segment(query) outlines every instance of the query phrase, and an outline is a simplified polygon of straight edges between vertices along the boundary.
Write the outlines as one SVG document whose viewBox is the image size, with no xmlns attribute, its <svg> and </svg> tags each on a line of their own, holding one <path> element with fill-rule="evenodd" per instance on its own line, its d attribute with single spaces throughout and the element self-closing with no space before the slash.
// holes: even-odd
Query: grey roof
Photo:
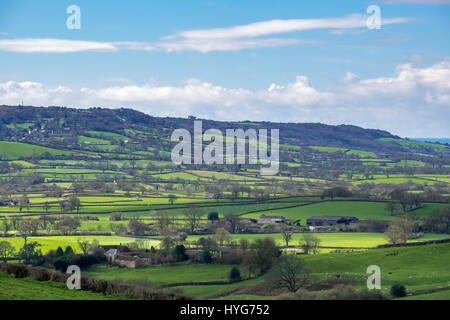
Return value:
<svg viewBox="0 0 450 320">
<path fill-rule="evenodd" d="M 260 219 L 266 218 L 267 219 L 285 219 L 285 217 L 281 216 L 271 216 L 262 215 L 261 214 Z"/>
<path fill-rule="evenodd" d="M 116 249 L 110 249 L 104 253 L 106 254 L 104 255 L 110 256 L 114 256 L 118 254 L 118 250 Z"/>
<path fill-rule="evenodd" d="M 355 217 L 347 216 L 314 216 L 310 217 L 306 220 L 339 220 L 343 219 L 350 220 L 354 219 L 359 220 Z"/>
</svg>

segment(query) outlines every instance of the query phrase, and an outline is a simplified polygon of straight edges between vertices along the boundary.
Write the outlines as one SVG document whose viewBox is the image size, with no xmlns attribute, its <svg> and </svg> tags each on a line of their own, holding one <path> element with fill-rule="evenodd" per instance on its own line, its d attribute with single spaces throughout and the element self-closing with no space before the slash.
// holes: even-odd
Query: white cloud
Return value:
<svg viewBox="0 0 450 320">
<path fill-rule="evenodd" d="M 0 84 L 0 100 L 2 104 L 19 104 L 23 100 L 26 105 L 65 105 L 75 107 L 101 106 L 106 107 L 130 107 L 153 115 L 164 116 L 182 116 L 195 115 L 220 120 L 264 120 L 288 122 L 320 122 L 332 124 L 352 124 L 372 128 L 386 129 L 396 134 L 407 136 L 450 136 L 448 121 L 450 114 L 450 60 L 446 60 L 424 68 L 418 68 L 408 64 L 398 66 L 396 76 L 361 79 L 349 71 L 333 92 L 321 91 L 313 87 L 306 76 L 299 76 L 292 82 L 283 85 L 274 83 L 264 90 L 250 90 L 242 88 L 227 88 L 191 78 L 179 86 L 161 85 L 154 81 L 140 85 L 125 84 L 97 89 L 91 88 L 76 89 L 63 87 L 49 88 L 40 83 L 30 82 L 9 82 Z"/>
<path fill-rule="evenodd" d="M 111 43 L 105 42 L 80 41 L 76 40 L 48 39 L 37 39 L 27 38 L 25 39 L 0 39 L 0 51 L 20 52 L 27 53 L 63 53 L 87 51 L 117 51 L 117 47 Z"/>
<path fill-rule="evenodd" d="M 351 14 L 343 17 L 315 19 L 295 19 L 281 20 L 279 19 L 253 23 L 245 25 L 231 27 L 227 28 L 205 29 L 184 31 L 177 34 L 178 37 L 188 39 L 228 39 L 264 36 L 299 31 L 303 31 L 317 29 L 339 29 L 366 28 L 366 24 L 367 16 L 360 14 Z M 382 20 L 382 24 L 385 25 L 410 22 L 411 20 L 407 18 L 387 18 Z"/>
<path fill-rule="evenodd" d="M 213 51 L 234 51 L 252 48 L 266 48 L 305 44 L 320 43 L 317 41 L 294 38 L 267 38 L 266 36 L 318 29 L 332 29 L 334 34 L 355 29 L 366 28 L 367 15 L 357 14 L 352 14 L 343 17 L 316 19 L 306 19 L 272 20 L 231 27 L 181 31 L 173 35 L 163 37 L 155 42 L 129 42 L 125 41 L 109 42 L 51 39 L 35 39 L 31 38 L 21 39 L 0 39 L 0 51 L 5 51 L 27 53 L 63 53 L 89 51 L 116 51 L 121 50 L 144 51 L 161 51 L 170 52 L 193 51 L 205 53 Z M 382 18 L 382 24 L 386 25 L 411 22 L 410 18 L 395 17 L 397 18 Z"/>
<path fill-rule="evenodd" d="M 348 83 L 353 82 L 359 80 L 359 77 L 355 74 L 351 72 L 347 72 L 343 77 L 341 77 L 340 81 L 344 83 Z"/>
</svg>

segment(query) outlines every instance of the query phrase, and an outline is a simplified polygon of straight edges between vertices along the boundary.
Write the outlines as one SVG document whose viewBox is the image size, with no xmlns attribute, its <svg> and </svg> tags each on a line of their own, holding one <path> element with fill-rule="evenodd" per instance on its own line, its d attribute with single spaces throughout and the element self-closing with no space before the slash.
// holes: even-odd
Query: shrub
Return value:
<svg viewBox="0 0 450 320">
<path fill-rule="evenodd" d="M 241 276 L 240 271 L 237 267 L 232 267 L 228 275 L 228 280 L 231 282 L 236 282 L 241 280 Z"/>
<path fill-rule="evenodd" d="M 51 275 L 49 271 L 47 269 L 40 267 L 36 268 L 31 268 L 29 272 L 29 275 L 33 278 L 39 281 L 48 281 L 51 279 Z"/>
<path fill-rule="evenodd" d="M 223 253 L 222 256 L 220 260 L 222 263 L 229 264 L 242 264 L 244 260 L 244 258 L 245 252 L 240 250 L 234 250 L 232 251 L 227 253 Z"/>
<path fill-rule="evenodd" d="M 400 284 L 394 284 L 391 288 L 390 292 L 392 296 L 399 298 L 402 297 L 406 296 L 406 289 L 404 285 Z"/>
<path fill-rule="evenodd" d="M 64 255 L 74 255 L 74 252 L 71 246 L 68 246 L 65 248 Z"/>
<path fill-rule="evenodd" d="M 210 251 L 206 250 L 203 253 L 203 259 L 204 263 L 212 263 L 213 261 L 212 255 L 211 255 Z"/>
<path fill-rule="evenodd" d="M 208 214 L 208 220 L 212 221 L 219 220 L 219 214 L 216 212 L 211 212 L 209 213 Z"/>
<path fill-rule="evenodd" d="M 64 254 L 64 253 L 63 249 L 59 246 L 56 251 L 55 255 L 58 257 L 63 256 Z"/>
<path fill-rule="evenodd" d="M 285 294 L 280 296 L 280 299 L 287 300 L 382 300 L 386 299 L 381 293 L 380 291 L 374 290 L 367 290 L 357 291 L 350 285 L 338 284 L 333 288 L 328 290 L 310 291 L 304 289 L 299 289 L 296 293 Z"/>
<path fill-rule="evenodd" d="M 175 260 L 175 261 L 179 262 L 184 261 L 188 259 L 188 257 L 186 253 L 186 249 L 185 249 L 184 245 L 178 245 L 174 248 L 173 252 L 173 256 Z"/>
<path fill-rule="evenodd" d="M 27 267 L 23 265 L 19 264 L 7 264 L 6 267 L 6 272 L 10 274 L 14 275 L 15 278 L 23 278 L 28 277 L 29 273 L 29 271 Z"/>
</svg>

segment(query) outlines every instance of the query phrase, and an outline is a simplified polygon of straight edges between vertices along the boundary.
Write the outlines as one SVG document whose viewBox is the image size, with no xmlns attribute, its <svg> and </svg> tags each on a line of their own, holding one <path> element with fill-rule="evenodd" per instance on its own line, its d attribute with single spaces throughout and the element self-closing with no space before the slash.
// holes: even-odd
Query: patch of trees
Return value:
<svg viewBox="0 0 450 320">
<path fill-rule="evenodd" d="M 80 219 L 76 218 L 68 217 L 64 217 L 52 227 L 55 228 L 53 229 L 64 235 L 69 235 L 75 232 L 81 225 Z"/>
<path fill-rule="evenodd" d="M 101 254 L 87 254 L 87 251 L 81 255 L 75 254 L 71 247 L 69 246 L 63 251 L 60 246 L 56 251 L 50 251 L 45 257 L 46 260 L 51 262 L 56 270 L 63 272 L 65 272 L 70 265 L 76 265 L 81 268 L 85 268 L 91 265 L 103 263 L 107 260 L 105 256 Z"/>
<path fill-rule="evenodd" d="M 426 216 L 423 224 L 423 228 L 427 231 L 431 232 L 442 233 L 450 234 L 450 206 L 440 209 L 435 210 L 431 212 Z"/>
<path fill-rule="evenodd" d="M 385 232 L 386 230 L 389 226 L 389 222 L 379 219 L 373 218 L 369 218 L 365 220 L 361 220 L 356 227 L 357 231 L 362 232 Z"/>
<path fill-rule="evenodd" d="M 338 186 L 337 187 L 329 188 L 324 190 L 321 195 L 321 199 L 329 198 L 332 200 L 336 197 L 350 197 L 353 195 L 352 194 L 347 188 Z"/>
</svg>

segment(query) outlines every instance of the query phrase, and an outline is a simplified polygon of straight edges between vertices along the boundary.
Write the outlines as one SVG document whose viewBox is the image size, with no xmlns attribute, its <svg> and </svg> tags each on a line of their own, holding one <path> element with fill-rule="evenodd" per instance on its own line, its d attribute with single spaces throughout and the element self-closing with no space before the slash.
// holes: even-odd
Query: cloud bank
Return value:
<svg viewBox="0 0 450 320">
<path fill-rule="evenodd" d="M 0 104 L 18 105 L 24 101 L 24 105 L 61 105 L 84 108 L 98 106 L 114 108 L 129 107 L 157 116 L 176 116 L 185 117 L 190 115 L 219 120 L 244 120 L 294 122 L 321 122 L 329 124 L 352 124 L 370 128 L 384 129 L 403 136 L 429 136 L 450 137 L 448 121 L 450 114 L 450 60 L 446 60 L 424 68 L 416 68 L 410 64 L 398 65 L 395 76 L 363 79 L 350 72 L 344 75 L 333 91 L 321 91 L 311 86 L 307 77 L 299 76 L 292 82 L 282 85 L 274 83 L 264 90 L 250 90 L 243 88 L 227 88 L 193 78 L 178 86 L 166 86 L 155 83 L 137 84 L 128 84 L 98 88 L 69 88 L 62 86 L 51 88 L 37 82 L 13 82 L 0 83 Z"/>
<path fill-rule="evenodd" d="M 304 19 L 272 20 L 231 27 L 181 31 L 173 35 L 165 36 L 155 42 L 102 42 L 55 39 L 37 39 L 33 38 L 19 39 L 0 39 L 0 51 L 27 53 L 65 53 L 89 51 L 103 52 L 124 50 L 141 51 L 152 51 L 175 52 L 194 51 L 204 53 L 215 51 L 235 51 L 252 48 L 266 48 L 288 46 L 302 44 L 313 44 L 317 41 L 294 38 L 283 38 L 271 36 L 303 31 L 323 29 L 332 29 L 334 34 L 348 30 L 366 28 L 367 15 L 351 14 L 343 17 L 316 19 Z M 382 25 L 408 23 L 412 19 L 397 17 L 382 19 Z"/>
</svg>

